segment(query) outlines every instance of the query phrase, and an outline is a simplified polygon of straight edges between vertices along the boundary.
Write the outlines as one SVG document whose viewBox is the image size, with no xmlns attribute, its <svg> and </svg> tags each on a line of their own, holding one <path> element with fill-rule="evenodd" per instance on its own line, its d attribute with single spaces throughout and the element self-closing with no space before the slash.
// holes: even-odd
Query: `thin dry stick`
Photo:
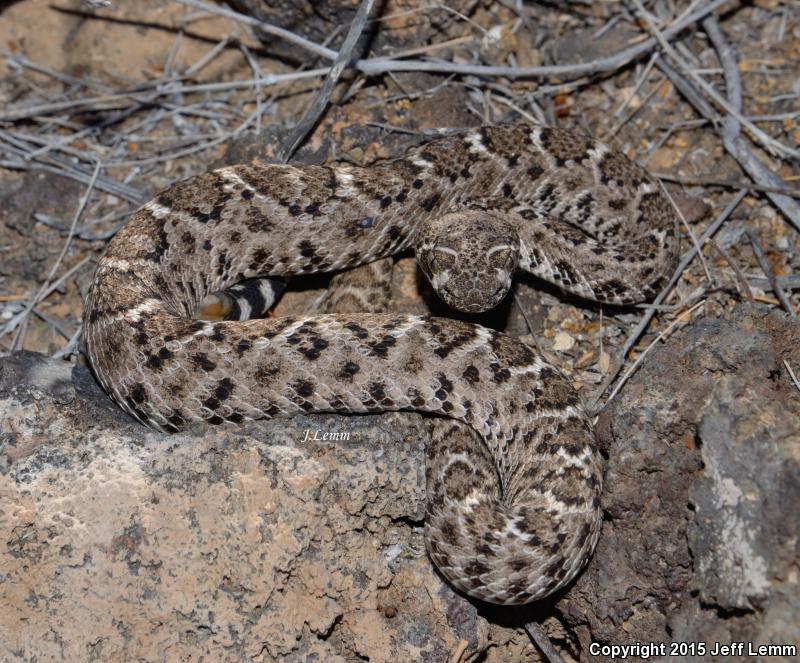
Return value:
<svg viewBox="0 0 800 663">
<path fill-rule="evenodd" d="M 737 133 L 732 133 L 736 126 L 732 125 L 723 127 L 723 145 L 728 153 L 737 161 L 744 171 L 758 183 L 774 187 L 785 187 L 786 183 L 779 177 L 770 171 L 752 152 L 748 145 Z M 714 123 L 717 118 L 716 113 L 710 106 L 696 91 L 687 80 L 682 77 L 664 61 L 659 61 L 656 66 L 666 74 L 681 93 L 695 108 L 699 112 Z M 800 231 L 800 204 L 788 197 L 775 193 L 766 193 L 772 202 L 782 211 L 796 228 Z M 734 124 L 736 119 L 729 118 Z"/>
<path fill-rule="evenodd" d="M 67 84 L 82 87 L 88 87 L 100 90 L 109 90 L 106 84 L 86 78 L 79 79 L 64 73 L 56 71 L 42 65 L 33 62 L 21 55 L 13 54 L 2 52 L 2 56 L 6 57 L 8 68 L 21 67 L 44 74 Z"/>
<path fill-rule="evenodd" d="M 784 358 L 783 363 L 786 368 L 795 387 L 800 391 L 800 383 L 794 373 L 787 360 Z"/>
<path fill-rule="evenodd" d="M 647 156 L 642 160 L 643 165 L 647 165 L 656 153 L 669 139 L 678 129 L 698 128 L 708 123 L 706 119 L 694 119 L 696 120 L 680 121 L 674 122 L 667 126 L 659 139 L 649 148 Z"/>
<path fill-rule="evenodd" d="M 69 330 L 59 321 L 43 312 L 42 310 L 37 307 L 33 307 L 32 313 L 54 329 L 59 334 L 69 341 L 74 332 Z"/>
<path fill-rule="evenodd" d="M 263 105 L 261 90 L 261 81 L 263 73 L 257 61 L 245 44 L 241 43 L 240 48 L 253 72 L 256 81 L 254 90 L 256 103 L 256 123 L 255 130 L 256 134 L 261 134 L 261 118 L 263 114 L 262 103 Z"/>
<path fill-rule="evenodd" d="M 526 631 L 542 652 L 547 660 L 551 663 L 564 663 L 563 659 L 555 649 L 539 623 L 535 621 L 531 621 L 523 625 Z"/>
<path fill-rule="evenodd" d="M 723 144 L 728 152 L 734 157 L 749 176 L 759 184 L 780 188 L 786 188 L 784 181 L 759 159 L 740 135 L 740 127 L 737 117 L 728 117 L 723 126 Z M 723 67 L 726 84 L 727 95 L 733 107 L 740 111 L 742 106 L 741 83 L 738 66 L 731 47 L 723 35 L 716 17 L 711 16 L 704 20 L 702 25 L 717 53 Z M 781 210 L 795 227 L 800 231 L 800 202 L 780 193 L 767 192 L 767 195 L 776 207 Z"/>
<path fill-rule="evenodd" d="M 232 39 L 230 35 L 227 35 L 196 62 L 184 70 L 183 75 L 187 77 L 193 76 L 205 67 L 212 61 L 231 43 Z"/>
<path fill-rule="evenodd" d="M 713 285 L 714 281 L 704 257 L 698 240 L 693 230 L 687 221 L 683 213 L 663 184 L 660 181 L 658 184 L 664 194 L 671 204 L 692 242 L 696 250 L 696 253 L 700 261 L 708 282 Z"/>
<path fill-rule="evenodd" d="M 78 222 L 89 200 L 101 168 L 101 162 L 97 161 L 92 177 L 73 217 L 69 232 L 61 251 L 40 289 L 27 305 L 23 311 L 13 318 L 19 327 L 11 347 L 12 351 L 20 349 L 22 340 L 25 321 L 33 310 L 43 298 L 48 289 L 51 280 L 58 269 L 71 243 Z"/>
<path fill-rule="evenodd" d="M 54 282 L 42 292 L 38 298 L 39 302 L 44 300 L 67 281 L 76 273 L 92 260 L 93 255 L 88 255 L 64 273 L 58 280 Z M 24 320 L 22 316 L 25 310 L 12 318 L 0 328 L 0 337 L 14 330 Z"/>
<path fill-rule="evenodd" d="M 645 96 L 640 106 L 633 108 L 610 129 L 602 138 L 604 141 L 608 140 L 619 132 L 621 128 L 629 122 L 640 112 L 647 107 L 650 101 L 658 92 L 664 79 L 662 78 L 653 85 L 650 90 Z"/>
<path fill-rule="evenodd" d="M 53 358 L 61 358 L 66 357 L 75 353 L 77 349 L 82 332 L 82 326 L 80 326 L 70 338 L 67 344 L 52 355 Z"/>
<path fill-rule="evenodd" d="M 746 299 L 752 303 L 754 300 L 753 295 L 748 282 L 737 264 L 728 253 L 728 252 L 721 247 L 715 239 L 710 239 L 705 242 L 721 256 L 735 273 L 738 286 L 744 294 Z"/>
<path fill-rule="evenodd" d="M 292 32 L 226 8 L 195 0 L 174 0 L 180 4 L 232 19 L 236 21 L 258 29 L 266 33 L 279 37 L 304 49 L 330 60 L 335 60 L 337 52 L 317 44 Z"/>
<path fill-rule="evenodd" d="M 462 638 L 456 646 L 449 658 L 449 663 L 461 663 L 464 659 L 464 655 L 469 645 L 469 641 Z"/>
<path fill-rule="evenodd" d="M 639 76 L 632 90 L 627 94 L 625 99 L 613 115 L 614 118 L 620 118 L 628 106 L 644 84 L 653 68 L 655 61 L 661 55 L 655 51 L 651 56 L 647 64 L 642 72 Z M 628 116 L 619 121 L 615 127 L 601 137 L 605 141 L 607 141 L 618 132 L 622 125 L 631 118 Z M 657 91 L 660 86 L 660 82 L 653 88 Z M 643 102 L 636 110 L 644 106 Z M 652 95 L 648 94 L 648 98 Z"/>
<path fill-rule="evenodd" d="M 256 79 L 189 85 L 185 85 L 179 77 L 168 81 L 159 80 L 158 82 L 145 84 L 134 90 L 96 97 L 82 98 L 11 109 L 0 115 L 0 121 L 16 121 L 66 111 L 92 111 L 115 110 L 127 105 L 147 106 L 156 102 L 159 97 L 172 96 L 179 93 L 226 91 L 254 87 Z M 328 74 L 330 67 L 278 74 L 266 74 L 260 81 L 261 86 L 268 86 L 310 78 L 316 78 Z M 180 88 L 164 88 L 164 82 L 174 82 L 183 84 Z"/>
<path fill-rule="evenodd" d="M 66 159 L 60 156 L 51 154 L 29 159 L 29 155 L 34 151 L 26 141 L 20 139 L 12 133 L 0 130 L 0 146 L 4 151 L 17 159 L 5 159 L 0 162 L 0 166 L 17 170 L 41 170 L 58 174 L 86 184 L 93 180 L 93 176 L 80 164 Z M 94 178 L 94 184 L 96 188 L 139 204 L 147 200 L 145 194 L 132 187 L 103 176 Z M 81 153 L 77 152 L 75 156 L 81 157 Z"/>
<path fill-rule="evenodd" d="M 800 190 L 794 190 L 783 187 L 774 187 L 748 182 L 732 180 L 722 180 L 701 175 L 689 176 L 684 176 L 668 173 L 651 173 L 659 179 L 682 184 L 704 186 L 713 186 L 737 189 L 744 189 L 750 191 L 769 193 L 779 193 L 791 197 L 800 198 Z"/>
<path fill-rule="evenodd" d="M 767 278 L 774 293 L 781 304 L 794 320 L 798 320 L 797 314 L 788 299 L 783 289 L 778 282 L 774 273 L 758 241 L 756 233 L 751 228 L 746 228 L 745 233 L 752 247 L 753 251 L 761 269 Z"/>
<path fill-rule="evenodd" d="M 663 302 L 666 297 L 675 285 L 684 271 L 695 257 L 700 247 L 707 239 L 712 238 L 730 216 L 746 195 L 747 191 L 740 191 L 721 213 L 717 219 L 703 232 L 697 243 L 685 253 L 667 285 L 656 298 L 653 304 L 657 305 Z M 639 336 L 646 328 L 657 309 L 649 309 L 646 314 L 626 341 L 621 354 L 624 359 L 637 341 Z"/>
<path fill-rule="evenodd" d="M 359 8 L 336 58 L 314 100 L 298 123 L 278 150 L 278 161 L 287 163 L 296 150 L 319 120 L 328 104 L 334 88 L 346 66 L 350 63 L 355 46 L 363 31 L 368 16 L 373 4 L 373 0 L 363 0 Z"/>
</svg>

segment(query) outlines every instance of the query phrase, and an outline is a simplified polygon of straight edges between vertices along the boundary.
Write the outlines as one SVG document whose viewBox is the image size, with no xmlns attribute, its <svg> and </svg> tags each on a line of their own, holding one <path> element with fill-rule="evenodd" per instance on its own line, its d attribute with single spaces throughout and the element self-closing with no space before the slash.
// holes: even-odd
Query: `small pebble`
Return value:
<svg viewBox="0 0 800 663">
<path fill-rule="evenodd" d="M 563 351 L 570 350 L 575 344 L 575 339 L 567 333 L 563 332 L 559 332 L 555 337 L 553 345 L 553 349 L 557 351 Z"/>
</svg>

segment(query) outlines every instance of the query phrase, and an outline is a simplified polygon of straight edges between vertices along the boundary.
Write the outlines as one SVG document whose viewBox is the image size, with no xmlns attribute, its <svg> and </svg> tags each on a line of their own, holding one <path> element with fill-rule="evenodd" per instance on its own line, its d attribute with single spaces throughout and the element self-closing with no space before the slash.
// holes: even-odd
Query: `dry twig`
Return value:
<svg viewBox="0 0 800 663">
<path fill-rule="evenodd" d="M 788 299 L 783 289 L 778 282 L 774 273 L 760 245 L 755 232 L 748 227 L 745 232 L 758 263 L 768 280 L 773 292 L 783 307 L 796 322 L 798 317 L 794 309 Z"/>
<path fill-rule="evenodd" d="M 334 88 L 344 69 L 350 62 L 354 48 L 363 30 L 374 0 L 362 0 L 358 10 L 337 56 L 315 98 L 301 119 L 278 150 L 278 161 L 286 163 L 319 120 L 328 104 Z"/>
<path fill-rule="evenodd" d="M 535 621 L 531 621 L 523 625 L 526 631 L 542 652 L 547 660 L 551 663 L 564 663 L 563 659 L 555 649 L 539 623 Z"/>
<path fill-rule="evenodd" d="M 784 365 L 788 372 L 793 383 L 796 388 L 800 391 L 800 382 L 786 359 L 783 360 Z"/>
</svg>

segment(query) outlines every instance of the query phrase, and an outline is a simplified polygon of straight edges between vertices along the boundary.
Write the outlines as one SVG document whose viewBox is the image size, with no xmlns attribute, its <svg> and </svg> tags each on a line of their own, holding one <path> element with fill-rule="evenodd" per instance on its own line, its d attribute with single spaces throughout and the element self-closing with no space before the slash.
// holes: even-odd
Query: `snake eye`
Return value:
<svg viewBox="0 0 800 663">
<path fill-rule="evenodd" d="M 487 253 L 487 261 L 490 267 L 496 269 L 503 269 L 507 271 L 513 271 L 513 261 L 515 257 L 515 253 L 512 248 L 506 245 L 499 246 L 493 247 Z"/>
<path fill-rule="evenodd" d="M 430 262 L 435 269 L 441 271 L 453 269 L 456 263 L 456 255 L 452 250 L 441 247 L 435 247 L 432 253 Z"/>
</svg>

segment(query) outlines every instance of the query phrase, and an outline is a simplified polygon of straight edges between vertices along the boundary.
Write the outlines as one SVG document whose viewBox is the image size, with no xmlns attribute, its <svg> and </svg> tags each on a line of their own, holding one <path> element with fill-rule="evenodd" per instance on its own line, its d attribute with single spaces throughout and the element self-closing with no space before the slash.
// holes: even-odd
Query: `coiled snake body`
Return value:
<svg viewBox="0 0 800 663">
<path fill-rule="evenodd" d="M 599 534 L 602 469 L 590 424 L 570 383 L 525 344 L 487 328 L 447 319 L 400 315 L 355 314 L 210 322 L 192 318 L 209 301 L 237 300 L 236 317 L 259 312 L 269 304 L 260 285 L 236 300 L 237 283 L 249 279 L 345 269 L 414 247 L 423 270 L 444 300 L 468 311 L 490 308 L 506 295 L 515 268 L 524 269 L 584 298 L 624 304 L 650 298 L 674 267 L 677 245 L 674 216 L 669 201 L 645 171 L 617 152 L 588 137 L 556 128 L 510 125 L 439 137 L 400 158 L 363 168 L 349 166 L 238 165 L 199 175 L 173 185 L 139 210 L 109 244 L 96 272 L 84 315 L 86 349 L 96 376 L 116 402 L 140 421 L 161 431 L 177 431 L 194 422 L 224 423 L 313 412 L 355 413 L 406 410 L 427 411 L 464 422 L 481 436 L 446 435 L 429 448 L 426 543 L 433 561 L 454 586 L 479 599 L 502 604 L 520 604 L 538 599 L 569 583 L 589 558 Z"/>
</svg>

